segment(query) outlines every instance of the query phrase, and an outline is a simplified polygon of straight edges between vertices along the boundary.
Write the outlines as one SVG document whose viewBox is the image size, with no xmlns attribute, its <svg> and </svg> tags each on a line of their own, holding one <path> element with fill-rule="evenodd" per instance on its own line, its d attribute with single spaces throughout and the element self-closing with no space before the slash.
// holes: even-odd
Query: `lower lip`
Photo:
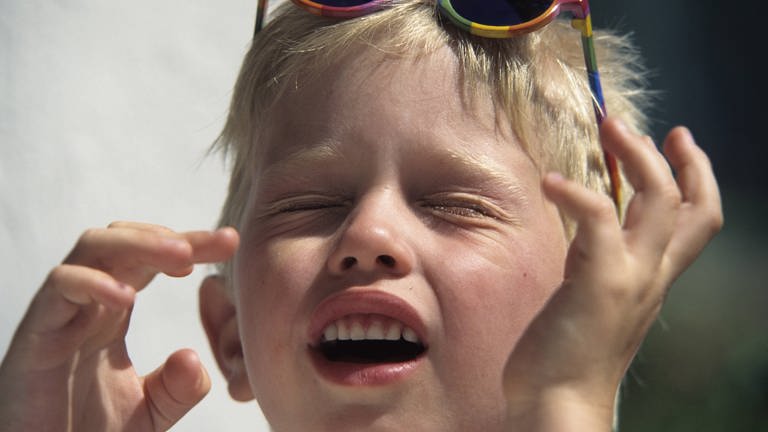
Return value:
<svg viewBox="0 0 768 432">
<path fill-rule="evenodd" d="M 336 384 L 347 386 L 382 386 L 399 382 L 403 380 L 416 370 L 424 356 L 421 356 L 409 361 L 396 363 L 363 363 L 331 362 L 314 349 L 309 348 L 310 357 L 315 368 L 323 378 Z"/>
</svg>

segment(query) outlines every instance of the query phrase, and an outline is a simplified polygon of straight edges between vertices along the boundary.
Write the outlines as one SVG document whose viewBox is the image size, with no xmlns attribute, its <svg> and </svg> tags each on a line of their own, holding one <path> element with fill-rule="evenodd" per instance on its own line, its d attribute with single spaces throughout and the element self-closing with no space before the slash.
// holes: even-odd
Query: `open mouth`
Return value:
<svg viewBox="0 0 768 432">
<path fill-rule="evenodd" d="M 367 289 L 349 289 L 322 301 L 313 312 L 308 334 L 310 358 L 315 369 L 326 382 L 351 388 L 389 388 L 407 382 L 409 377 L 418 372 L 426 362 L 429 347 L 426 328 L 417 311 L 402 299 L 382 291 Z"/>
<path fill-rule="evenodd" d="M 402 363 L 414 360 L 426 353 L 426 346 L 422 343 L 414 330 L 393 319 L 375 315 L 349 315 L 330 324 L 324 330 L 322 339 L 315 347 L 318 353 L 326 360 L 330 362 L 338 362 L 364 364 Z"/>
<path fill-rule="evenodd" d="M 366 364 L 387 363 L 397 363 L 414 360 L 425 352 L 425 347 L 421 344 L 404 341 L 386 341 L 372 340 L 350 341 L 340 341 L 324 342 L 319 346 L 319 350 L 326 360 L 333 362 L 341 362 Z"/>
</svg>

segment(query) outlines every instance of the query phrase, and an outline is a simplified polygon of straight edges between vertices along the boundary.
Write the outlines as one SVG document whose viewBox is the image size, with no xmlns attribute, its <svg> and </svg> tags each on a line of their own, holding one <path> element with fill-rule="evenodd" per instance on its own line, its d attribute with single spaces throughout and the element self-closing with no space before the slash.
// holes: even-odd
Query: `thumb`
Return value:
<svg viewBox="0 0 768 432">
<path fill-rule="evenodd" d="M 144 387 L 147 406 L 155 431 L 164 431 L 168 429 L 180 419 L 207 394 L 211 386 L 210 379 L 197 354 L 193 350 L 185 349 L 174 353 L 167 359 L 165 363 L 145 377 Z"/>
</svg>

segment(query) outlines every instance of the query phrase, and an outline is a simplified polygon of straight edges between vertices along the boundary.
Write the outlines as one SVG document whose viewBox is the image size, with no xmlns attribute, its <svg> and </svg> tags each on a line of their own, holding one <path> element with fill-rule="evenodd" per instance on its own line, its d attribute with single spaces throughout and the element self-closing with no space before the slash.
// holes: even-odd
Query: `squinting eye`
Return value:
<svg viewBox="0 0 768 432">
<path fill-rule="evenodd" d="M 273 213 L 293 213 L 318 210 L 333 209 L 345 207 L 347 204 L 347 200 L 337 199 L 311 198 L 301 198 L 295 199 L 280 200 L 272 206 L 273 209 Z"/>
<path fill-rule="evenodd" d="M 469 219 L 479 219 L 484 218 L 499 219 L 499 213 L 492 204 L 487 202 L 482 197 L 478 197 L 468 194 L 461 193 L 461 194 L 440 195 L 432 197 L 422 201 L 421 205 L 437 215 L 444 215 L 450 217 L 455 217 Z"/>
<path fill-rule="evenodd" d="M 441 205 L 431 206 L 436 211 L 447 213 L 453 215 L 464 217 L 471 217 L 475 218 L 482 217 L 492 217 L 487 210 L 479 206 L 473 205 Z"/>
</svg>

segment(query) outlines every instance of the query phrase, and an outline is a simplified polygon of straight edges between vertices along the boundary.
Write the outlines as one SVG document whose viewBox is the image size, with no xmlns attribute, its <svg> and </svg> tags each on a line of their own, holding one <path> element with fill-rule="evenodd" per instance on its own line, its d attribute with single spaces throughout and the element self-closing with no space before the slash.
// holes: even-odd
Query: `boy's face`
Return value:
<svg viewBox="0 0 768 432">
<path fill-rule="evenodd" d="M 529 322 L 560 283 L 567 245 L 557 209 L 542 196 L 538 170 L 517 143 L 506 120 L 498 120 L 488 97 L 462 101 L 455 60 L 448 48 L 421 60 L 389 59 L 372 49 L 362 49 L 320 75 L 297 80 L 270 111 L 247 212 L 241 227 L 242 245 L 234 263 L 234 293 L 244 367 L 252 390 L 275 430 L 478 430 L 499 428 L 504 415 L 502 373 L 506 359 Z M 377 340 L 403 337 L 413 341 L 417 342 Z M 374 341 L 335 341 L 347 337 Z"/>
</svg>

